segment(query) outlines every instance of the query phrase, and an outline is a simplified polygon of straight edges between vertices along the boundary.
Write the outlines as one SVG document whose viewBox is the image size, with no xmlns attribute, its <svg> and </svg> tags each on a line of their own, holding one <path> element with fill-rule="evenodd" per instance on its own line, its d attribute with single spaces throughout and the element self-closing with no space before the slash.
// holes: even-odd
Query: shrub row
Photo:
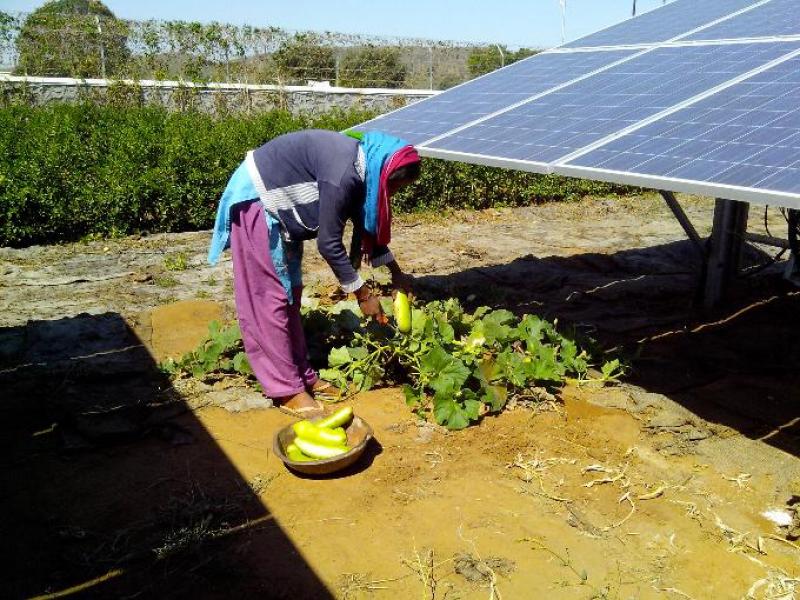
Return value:
<svg viewBox="0 0 800 600">
<path fill-rule="evenodd" d="M 249 150 L 284 132 L 312 127 L 342 130 L 372 116 L 364 111 L 335 111 L 315 116 L 295 116 L 280 110 L 244 117 L 215 118 L 195 112 L 174 113 L 161 108 L 84 105 L 10 106 L 0 109 L 0 244 L 13 246 L 77 240 L 90 236 L 111 236 L 142 232 L 167 232 L 211 228 L 217 200 L 233 170 Z M 533 175 L 504 170 L 428 160 L 420 184 L 396 199 L 399 211 L 466 207 L 477 208 L 570 198 L 588 194 L 615 193 L 626 190 L 602 184 Z"/>
</svg>

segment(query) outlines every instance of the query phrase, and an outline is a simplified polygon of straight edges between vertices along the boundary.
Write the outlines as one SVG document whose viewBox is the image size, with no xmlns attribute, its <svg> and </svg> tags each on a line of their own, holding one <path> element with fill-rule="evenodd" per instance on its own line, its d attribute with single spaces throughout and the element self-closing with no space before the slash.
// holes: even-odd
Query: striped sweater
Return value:
<svg viewBox="0 0 800 600">
<path fill-rule="evenodd" d="M 348 219 L 354 223 L 354 238 L 359 239 L 363 228 L 361 212 L 365 196 L 364 156 L 356 140 L 336 132 L 321 130 L 304 130 L 283 135 L 273 139 L 247 155 L 245 164 L 266 211 L 280 223 L 282 232 L 286 241 L 299 241 L 315 239 L 320 253 L 330 266 L 345 292 L 353 292 L 364 284 L 353 266 L 343 243 L 344 228 Z M 384 265 L 395 260 L 387 247 L 376 247 L 370 263 L 374 266 Z"/>
</svg>

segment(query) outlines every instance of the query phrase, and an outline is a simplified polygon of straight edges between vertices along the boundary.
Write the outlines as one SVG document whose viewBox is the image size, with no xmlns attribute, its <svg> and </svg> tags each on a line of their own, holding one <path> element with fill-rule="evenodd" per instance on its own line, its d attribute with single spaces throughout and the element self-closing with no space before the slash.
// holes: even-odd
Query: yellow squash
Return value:
<svg viewBox="0 0 800 600">
<path fill-rule="evenodd" d="M 408 296 L 405 292 L 398 290 L 396 293 L 394 300 L 394 313 L 398 330 L 402 333 L 408 333 L 411 329 L 411 308 Z"/>
</svg>

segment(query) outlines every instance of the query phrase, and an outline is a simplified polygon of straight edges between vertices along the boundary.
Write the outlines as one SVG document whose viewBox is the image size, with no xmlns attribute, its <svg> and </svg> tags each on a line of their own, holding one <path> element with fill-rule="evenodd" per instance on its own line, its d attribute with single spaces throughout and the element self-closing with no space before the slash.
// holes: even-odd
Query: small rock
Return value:
<svg viewBox="0 0 800 600">
<path fill-rule="evenodd" d="M 457 553 L 454 557 L 453 563 L 455 572 L 462 576 L 470 582 L 475 583 L 488 583 L 493 580 L 492 573 L 499 574 L 507 577 L 515 571 L 516 565 L 514 561 L 498 557 L 488 557 L 484 560 L 474 557 L 468 553 Z"/>
<path fill-rule="evenodd" d="M 132 275 L 131 280 L 136 283 L 146 283 L 152 281 L 153 277 L 151 274 L 144 272 L 139 272 Z"/>
<path fill-rule="evenodd" d="M 666 411 L 664 411 L 654 416 L 648 423 L 646 427 L 654 429 L 675 429 L 683 426 L 689 424 L 689 419 L 685 416 L 679 414 Z"/>
<path fill-rule="evenodd" d="M 245 397 L 225 403 L 221 406 L 230 412 L 235 413 L 246 412 L 250 410 L 258 410 L 272 408 L 273 404 L 272 400 L 254 392 Z"/>
<path fill-rule="evenodd" d="M 660 394 L 647 392 L 632 386 L 628 386 L 629 393 L 635 405 L 635 412 L 641 412 L 649 408 L 665 405 L 666 397 Z"/>
<path fill-rule="evenodd" d="M 420 428 L 417 437 L 413 440 L 418 443 L 429 443 L 432 439 L 435 431 L 431 428 Z"/>
<path fill-rule="evenodd" d="M 408 422 L 398 422 L 387 425 L 384 429 L 385 431 L 393 433 L 402 434 L 406 432 L 409 426 Z"/>
<path fill-rule="evenodd" d="M 686 439 L 690 441 L 697 441 L 707 439 L 712 434 L 708 431 L 695 427 L 691 427 L 683 434 Z"/>
</svg>

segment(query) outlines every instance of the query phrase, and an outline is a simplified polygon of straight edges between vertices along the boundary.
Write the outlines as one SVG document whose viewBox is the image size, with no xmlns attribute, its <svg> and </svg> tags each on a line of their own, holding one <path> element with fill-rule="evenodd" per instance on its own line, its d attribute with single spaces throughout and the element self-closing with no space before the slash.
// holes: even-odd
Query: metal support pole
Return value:
<svg viewBox="0 0 800 600">
<path fill-rule="evenodd" d="M 429 54 L 429 89 L 432 90 L 433 88 L 433 48 L 430 46 L 428 46 Z"/>
<path fill-rule="evenodd" d="M 98 14 L 94 16 L 99 36 L 99 44 L 101 67 L 101 73 L 102 79 L 106 79 L 106 64 L 105 53 L 102 36 L 102 30 Z"/>
<path fill-rule="evenodd" d="M 695 248 L 699 253 L 704 262 L 706 258 L 706 252 L 705 245 L 683 209 L 678 202 L 673 192 L 662 190 L 660 192 L 666 203 L 671 210 Z"/>
<path fill-rule="evenodd" d="M 719 304 L 728 285 L 737 272 L 740 262 L 747 226 L 749 207 L 748 203 L 721 199 L 716 199 L 709 255 L 705 275 L 704 304 L 705 308 L 712 308 Z"/>
<path fill-rule="evenodd" d="M 504 54 L 502 48 L 499 44 L 495 44 L 500 54 L 501 62 L 501 68 L 505 66 Z"/>
</svg>

